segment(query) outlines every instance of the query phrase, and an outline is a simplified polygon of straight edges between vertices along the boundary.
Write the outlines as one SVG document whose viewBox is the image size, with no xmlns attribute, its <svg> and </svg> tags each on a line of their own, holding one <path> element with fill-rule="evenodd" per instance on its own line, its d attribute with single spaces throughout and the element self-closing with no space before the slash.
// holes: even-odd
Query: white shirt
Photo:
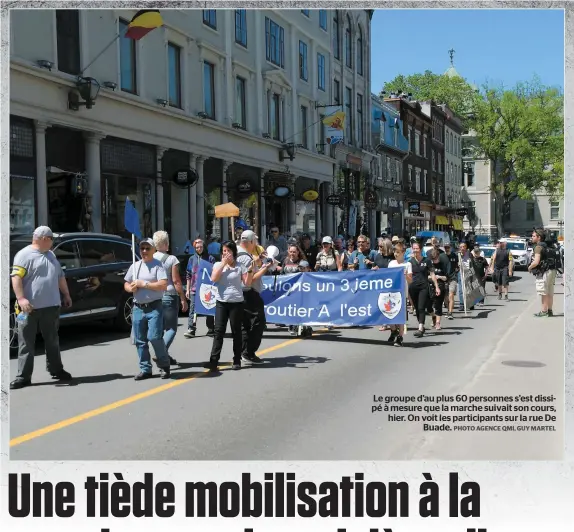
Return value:
<svg viewBox="0 0 574 532">
<path fill-rule="evenodd" d="M 400 263 L 396 260 L 391 260 L 388 265 L 388 268 L 394 268 L 401 267 L 405 269 L 407 275 L 410 274 L 412 275 L 412 264 L 408 261 L 406 261 L 402 263 Z"/>
</svg>

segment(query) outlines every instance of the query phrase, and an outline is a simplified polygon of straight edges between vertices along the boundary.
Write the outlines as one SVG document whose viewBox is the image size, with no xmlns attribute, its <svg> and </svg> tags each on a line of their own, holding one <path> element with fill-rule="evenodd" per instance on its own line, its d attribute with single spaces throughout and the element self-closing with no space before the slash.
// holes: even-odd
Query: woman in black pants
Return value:
<svg viewBox="0 0 574 532">
<path fill-rule="evenodd" d="M 237 245 L 231 241 L 227 241 L 222 244 L 221 262 L 214 263 L 211 279 L 215 284 L 218 290 L 218 294 L 216 298 L 216 311 L 214 329 L 214 335 L 210 360 L 205 366 L 212 372 L 217 371 L 227 325 L 229 320 L 233 339 L 233 369 L 238 371 L 241 367 L 242 343 L 242 332 L 241 327 L 243 316 L 243 310 L 244 298 L 242 288 L 242 281 L 245 286 L 251 286 L 253 279 L 253 270 L 251 266 L 248 270 L 244 265 L 236 262 L 237 254 Z"/>
<path fill-rule="evenodd" d="M 421 248 L 420 243 L 416 242 L 412 244 L 412 255 L 409 261 L 412 267 L 412 281 L 409 287 L 409 295 L 415 306 L 417 318 L 419 324 L 418 331 L 414 333 L 414 337 L 423 337 L 425 330 L 425 320 L 429 297 L 429 276 L 434 284 L 436 296 L 440 295 L 440 291 L 434 271 L 434 266 L 430 259 L 422 257 Z"/>
<path fill-rule="evenodd" d="M 448 278 L 448 274 L 450 269 L 450 260 L 447 258 L 441 259 L 441 253 L 438 249 L 434 248 L 427 253 L 427 258 L 431 260 L 433 266 L 434 280 L 429 274 L 429 302 L 428 311 L 432 316 L 433 325 L 437 331 L 441 329 L 441 318 L 443 314 L 444 295 L 447 289 L 446 283 Z M 437 285 L 441 293 L 437 293 L 435 289 Z"/>
</svg>

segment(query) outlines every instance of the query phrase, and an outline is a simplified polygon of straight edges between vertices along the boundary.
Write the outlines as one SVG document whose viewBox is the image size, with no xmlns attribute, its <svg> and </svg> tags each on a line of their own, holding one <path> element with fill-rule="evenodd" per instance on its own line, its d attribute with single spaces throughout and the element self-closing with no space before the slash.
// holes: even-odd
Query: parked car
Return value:
<svg viewBox="0 0 574 532">
<path fill-rule="evenodd" d="M 124 277 L 133 260 L 130 241 L 114 235 L 84 232 L 76 233 L 54 234 L 53 250 L 65 274 L 73 304 L 71 308 L 61 308 L 61 326 L 97 320 L 108 321 L 117 329 L 129 331 L 131 327 L 132 296 L 123 290 Z M 15 235 L 10 240 L 10 264 L 12 265 L 16 253 L 33 242 L 31 235 Z M 10 285 L 10 344 L 11 352 L 17 348 L 17 330 L 15 326 L 15 296 Z M 139 250 L 136 250 L 136 260 L 139 260 Z"/>
<path fill-rule="evenodd" d="M 493 246 L 487 246 L 489 245 L 483 246 L 481 244 L 480 249 L 484 254 L 484 257 L 490 265 L 491 256 L 492 257 L 497 247 Z M 489 280 L 493 277 L 487 268 L 487 272 L 486 276 L 487 280 Z"/>
</svg>

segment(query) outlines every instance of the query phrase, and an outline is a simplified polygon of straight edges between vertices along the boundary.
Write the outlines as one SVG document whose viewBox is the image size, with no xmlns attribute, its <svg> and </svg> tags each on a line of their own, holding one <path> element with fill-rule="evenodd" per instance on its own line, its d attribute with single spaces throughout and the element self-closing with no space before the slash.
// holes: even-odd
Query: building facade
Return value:
<svg viewBox="0 0 574 532">
<path fill-rule="evenodd" d="M 45 223 L 57 231 L 92 230 L 128 236 L 122 223 L 126 196 L 136 204 L 144 236 L 163 228 L 171 234 L 174 252 L 195 236 L 227 238 L 230 234 L 229 220 L 215 218 L 215 205 L 231 201 L 240 208 L 240 217 L 264 239 L 270 224 L 277 224 L 284 233 L 307 232 L 316 237 L 333 227 L 335 216 L 323 201 L 332 188 L 339 160 L 345 156 L 326 149 L 320 111 L 333 102 L 334 79 L 339 76 L 340 87 L 352 88 L 353 149 L 370 146 L 370 132 L 354 125 L 365 122 L 371 105 L 362 88 L 370 86 L 370 14 L 364 10 L 162 10 L 164 25 L 137 41 L 123 36 L 135 10 L 37 10 L 11 10 L 11 230 L 18 233 Z M 349 39 L 354 60 L 350 68 L 333 58 L 333 14 L 350 21 Z M 78 104 L 78 77 L 93 79 L 100 87 L 93 106 Z M 197 184 L 187 189 L 177 185 L 176 175 L 189 167 L 198 173 Z M 303 193 L 313 189 L 320 194 L 317 201 L 303 200 Z M 341 33 L 341 46 L 348 47 Z"/>
<path fill-rule="evenodd" d="M 403 182 L 403 162 L 409 153 L 409 142 L 404 133 L 404 125 L 399 112 L 392 106 L 382 101 L 376 96 L 372 94 L 372 141 L 379 158 L 378 166 L 379 170 L 376 181 L 376 186 L 379 197 L 379 208 L 376 223 L 378 235 L 384 232 L 393 235 L 402 235 L 404 231 L 403 218 L 404 205 Z"/>
</svg>

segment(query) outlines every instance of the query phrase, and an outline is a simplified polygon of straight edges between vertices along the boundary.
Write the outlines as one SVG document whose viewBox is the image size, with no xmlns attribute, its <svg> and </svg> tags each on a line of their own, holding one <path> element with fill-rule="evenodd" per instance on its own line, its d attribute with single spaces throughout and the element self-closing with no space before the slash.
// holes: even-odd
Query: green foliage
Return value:
<svg viewBox="0 0 574 532">
<path fill-rule="evenodd" d="M 380 97 L 389 97 L 391 93 L 412 93 L 413 99 L 422 101 L 431 99 L 440 104 L 445 103 L 458 115 L 463 117 L 472 111 L 477 94 L 475 89 L 465 80 L 460 77 L 435 74 L 428 70 L 421 74 L 414 74 L 407 76 L 399 75 L 392 80 L 384 84 L 383 91 L 387 92 Z"/>
</svg>

